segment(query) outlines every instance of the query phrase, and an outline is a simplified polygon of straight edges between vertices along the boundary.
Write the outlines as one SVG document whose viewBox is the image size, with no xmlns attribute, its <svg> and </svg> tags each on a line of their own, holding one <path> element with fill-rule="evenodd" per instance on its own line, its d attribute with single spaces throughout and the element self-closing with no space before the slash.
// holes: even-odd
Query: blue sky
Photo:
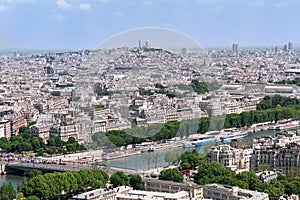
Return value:
<svg viewBox="0 0 300 200">
<path fill-rule="evenodd" d="M 229 46 L 233 43 L 238 43 L 242 46 L 257 46 L 282 45 L 290 41 L 296 44 L 300 44 L 300 14 L 299 10 L 300 0 L 0 0 L 0 48 L 55 49 L 80 49 L 93 48 L 102 41 L 120 32 L 135 28 L 150 27 L 159 27 L 173 29 L 189 36 L 205 47 L 218 46 Z"/>
</svg>

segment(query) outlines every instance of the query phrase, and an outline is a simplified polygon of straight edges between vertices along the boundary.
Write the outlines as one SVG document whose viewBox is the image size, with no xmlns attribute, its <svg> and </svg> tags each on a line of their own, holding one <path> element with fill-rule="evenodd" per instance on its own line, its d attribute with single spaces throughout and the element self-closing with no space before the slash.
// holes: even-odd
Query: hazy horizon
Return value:
<svg viewBox="0 0 300 200">
<path fill-rule="evenodd" d="M 41 1 L 35 0 L 0 0 L 0 24 L 2 28 L 0 32 L 0 49 L 14 48 L 29 49 L 92 49 L 100 42 L 120 33 L 137 28 L 150 27 L 158 27 L 171 29 L 184 34 L 205 48 L 212 47 L 229 47 L 234 43 L 244 46 L 282 46 L 289 42 L 300 44 L 299 35 L 300 29 L 296 22 L 300 15 L 298 11 L 300 0 L 193 0 L 189 1 L 167 0 L 158 1 L 154 0 L 130 0 L 125 1 L 117 0 L 45 0 Z"/>
</svg>

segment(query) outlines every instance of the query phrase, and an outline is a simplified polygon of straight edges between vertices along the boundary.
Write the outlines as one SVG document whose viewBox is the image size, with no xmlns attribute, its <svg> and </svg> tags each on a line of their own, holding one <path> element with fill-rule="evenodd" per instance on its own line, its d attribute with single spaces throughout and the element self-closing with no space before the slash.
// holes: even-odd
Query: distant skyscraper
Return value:
<svg viewBox="0 0 300 200">
<path fill-rule="evenodd" d="M 150 43 L 147 39 L 145 42 L 145 48 L 147 49 L 151 47 L 150 44 Z"/>
<path fill-rule="evenodd" d="M 283 48 L 284 51 L 288 51 L 288 45 L 286 43 Z"/>
<path fill-rule="evenodd" d="M 238 44 L 233 44 L 232 47 L 232 52 L 234 53 L 238 53 Z"/>
<path fill-rule="evenodd" d="M 293 48 L 293 44 L 294 43 L 290 42 L 288 44 L 288 50 L 292 50 Z"/>
<path fill-rule="evenodd" d="M 141 40 L 139 38 L 138 44 L 138 48 L 141 49 L 142 47 Z"/>
</svg>

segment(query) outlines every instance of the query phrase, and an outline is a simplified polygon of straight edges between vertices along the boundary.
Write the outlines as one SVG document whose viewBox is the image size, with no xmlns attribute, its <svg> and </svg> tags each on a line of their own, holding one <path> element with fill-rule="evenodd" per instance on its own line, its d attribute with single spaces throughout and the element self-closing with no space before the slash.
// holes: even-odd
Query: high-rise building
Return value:
<svg viewBox="0 0 300 200">
<path fill-rule="evenodd" d="M 293 48 L 293 44 L 294 43 L 290 42 L 288 44 L 288 50 L 292 50 Z"/>
<path fill-rule="evenodd" d="M 147 49 L 151 47 L 150 43 L 147 39 L 145 42 L 145 48 Z"/>
<path fill-rule="evenodd" d="M 288 45 L 286 43 L 283 48 L 284 51 L 288 51 Z"/>
<path fill-rule="evenodd" d="M 141 40 L 139 38 L 138 44 L 138 48 L 141 49 L 142 47 Z"/>
<path fill-rule="evenodd" d="M 233 44 L 232 47 L 232 52 L 234 53 L 238 53 L 238 44 Z"/>
</svg>

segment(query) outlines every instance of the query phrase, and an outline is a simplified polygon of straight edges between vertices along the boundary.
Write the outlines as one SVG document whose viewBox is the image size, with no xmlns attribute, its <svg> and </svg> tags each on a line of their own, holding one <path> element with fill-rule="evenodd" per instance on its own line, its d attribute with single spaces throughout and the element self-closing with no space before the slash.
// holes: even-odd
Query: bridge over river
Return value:
<svg viewBox="0 0 300 200">
<path fill-rule="evenodd" d="M 121 171 L 127 174 L 134 174 L 138 173 L 142 175 L 143 172 L 134 170 L 118 168 L 114 167 L 109 167 L 96 165 L 77 163 L 52 164 L 37 163 L 14 161 L 4 162 L 6 161 L 0 161 L 1 170 L 0 173 L 5 173 L 4 171 L 16 170 L 20 171 L 27 172 L 34 169 L 40 170 L 46 172 L 58 172 L 73 171 L 77 171 L 85 169 L 97 169 L 102 170 L 109 174 L 110 175 L 118 171 Z"/>
</svg>

